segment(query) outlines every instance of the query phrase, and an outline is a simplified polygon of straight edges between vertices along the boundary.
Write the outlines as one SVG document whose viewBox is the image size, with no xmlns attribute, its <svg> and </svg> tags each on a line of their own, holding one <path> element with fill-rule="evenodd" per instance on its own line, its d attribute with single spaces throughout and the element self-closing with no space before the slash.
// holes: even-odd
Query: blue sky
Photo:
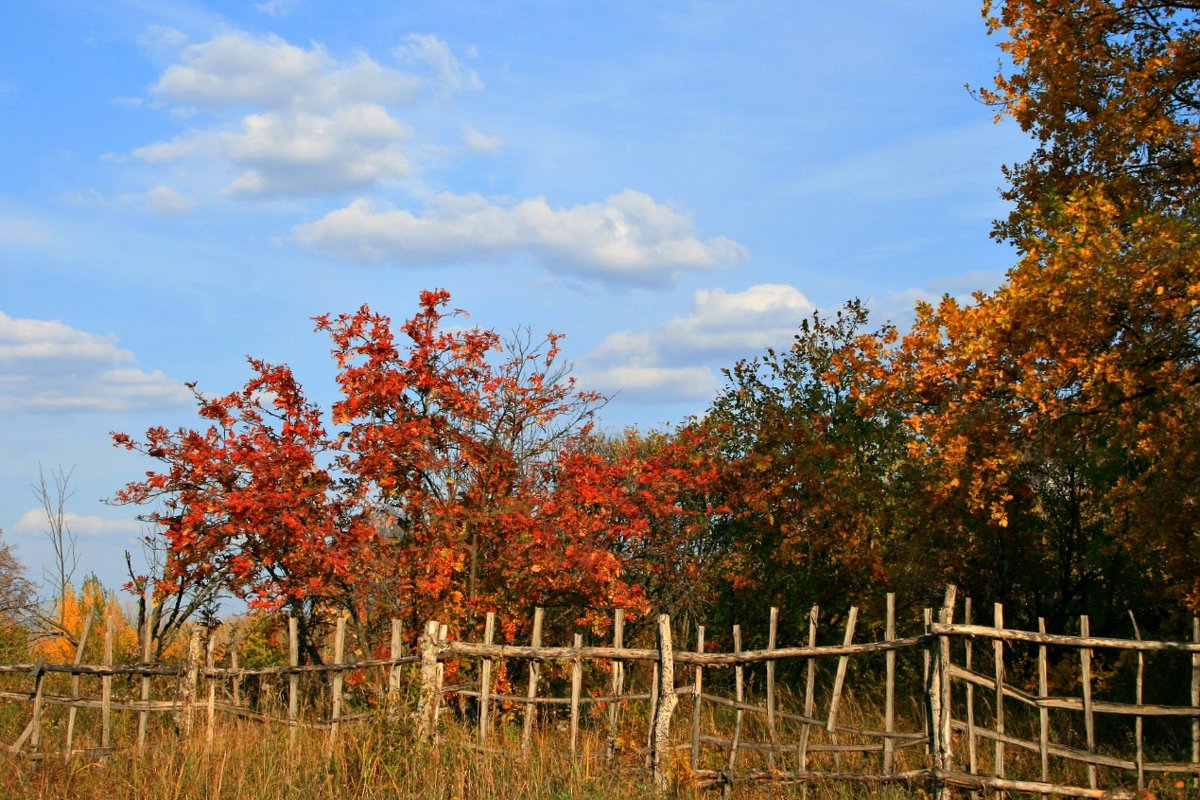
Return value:
<svg viewBox="0 0 1200 800">
<path fill-rule="evenodd" d="M 136 511 L 102 502 L 152 465 L 110 446 L 107 432 L 196 424 L 185 380 L 212 394 L 231 391 L 247 379 L 246 354 L 292 365 L 316 399 L 334 399 L 327 343 L 312 332 L 312 316 L 370 305 L 400 320 L 413 312 L 419 290 L 444 286 L 479 326 L 566 333 L 565 350 L 583 384 L 615 396 L 601 419 L 610 428 L 665 426 L 702 411 L 720 384 L 719 369 L 789 339 L 802 317 L 859 296 L 881 320 L 907 321 L 915 300 L 996 287 L 1013 256 L 988 238 L 991 220 L 1003 214 L 1000 165 L 1023 158 L 1030 144 L 963 87 L 988 83 L 1000 57 L 972 2 L 868 0 L 856 3 L 476 1 L 433 3 L 295 0 L 212 2 L 32 0 L 6 5 L 0 41 L 0 527 L 37 578 L 49 555 L 31 487 L 39 468 L 74 467 L 70 516 L 85 572 L 119 584 L 125 548 L 137 549 Z"/>
</svg>

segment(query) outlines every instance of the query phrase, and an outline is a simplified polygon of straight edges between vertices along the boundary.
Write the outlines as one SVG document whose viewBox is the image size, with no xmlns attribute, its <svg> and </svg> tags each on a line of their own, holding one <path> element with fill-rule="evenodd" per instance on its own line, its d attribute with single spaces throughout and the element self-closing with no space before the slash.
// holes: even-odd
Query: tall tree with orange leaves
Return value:
<svg viewBox="0 0 1200 800">
<path fill-rule="evenodd" d="M 1123 606 L 1187 601 L 1200 608 L 1200 548 L 1193 519 L 1200 496 L 1200 191 L 1200 97 L 1200 18 L 1193 3 L 1101 0 L 988 0 L 983 14 L 1010 60 L 982 97 L 1032 135 L 1036 149 L 1027 161 L 1006 168 L 1013 213 L 996 225 L 996 236 L 1015 246 L 1019 258 L 1002 286 L 965 304 L 950 299 L 920 307 L 916 324 L 883 370 L 877 402 L 907 409 L 907 425 L 921 443 L 924 457 L 942 471 L 943 492 L 961 492 L 996 540 L 1024 541 L 1045 551 L 1040 560 L 1060 614 L 1086 612 L 1117 619 Z"/>
</svg>

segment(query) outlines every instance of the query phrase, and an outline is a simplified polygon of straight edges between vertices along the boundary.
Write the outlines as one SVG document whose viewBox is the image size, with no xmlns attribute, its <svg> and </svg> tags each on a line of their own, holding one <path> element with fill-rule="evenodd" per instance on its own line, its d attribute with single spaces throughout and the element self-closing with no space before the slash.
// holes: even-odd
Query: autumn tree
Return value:
<svg viewBox="0 0 1200 800">
<path fill-rule="evenodd" d="M 132 482 L 115 496 L 122 503 L 159 503 L 161 508 L 144 517 L 165 540 L 165 571 L 152 588 L 159 599 L 179 592 L 186 586 L 215 586 L 249 602 L 252 607 L 274 610 L 286 609 L 301 621 L 308 656 L 317 659 L 312 628 L 321 609 L 357 609 L 356 592 L 362 569 L 374 562 L 365 555 L 378 539 L 377 531 L 336 490 L 333 477 L 321 462 L 331 447 L 318 407 L 307 400 L 290 369 L 251 358 L 254 375 L 241 390 L 219 397 L 206 397 L 195 390 L 199 415 L 211 424 L 204 430 L 151 428 L 142 442 L 123 434 L 114 434 L 115 444 L 144 454 L 164 465 L 161 472 L 148 472 L 145 480 Z M 198 610 L 203 599 L 191 605 L 190 612 Z"/>
<path fill-rule="evenodd" d="M 1192 4 L 1062 0 L 986 2 L 983 13 L 1011 61 L 982 96 L 1032 135 L 1036 147 L 1028 160 L 1005 169 L 1013 212 L 996 226 L 996 235 L 1015 247 L 1019 258 L 1003 285 L 966 303 L 950 299 L 919 307 L 916 323 L 878 375 L 877 407 L 902 408 L 925 461 L 940 470 L 943 494 L 962 492 L 987 541 L 1034 554 L 1017 568 L 1043 578 L 1023 599 L 1050 617 L 1089 612 L 1103 625 L 1121 622 L 1124 608 L 1200 601 L 1197 541 L 1191 521 L 1200 477 L 1197 381 L 1200 376 L 1200 255 L 1197 251 L 1197 14 Z"/>
<path fill-rule="evenodd" d="M 819 603 L 828 612 L 843 612 L 847 603 L 880 603 L 884 586 L 901 590 L 907 601 L 920 602 L 929 586 L 937 587 L 950 572 L 940 573 L 934 554 L 946 552 L 956 516 L 939 512 L 938 499 L 927 491 L 928 473 L 922 463 L 910 457 L 911 438 L 899 408 L 870 406 L 863 397 L 873 372 L 863 367 L 878 361 L 895 335 L 891 328 L 869 330 L 867 310 L 854 301 L 829 318 L 817 314 L 802 323 L 790 347 L 741 361 L 726 372 L 726 383 L 703 422 L 719 439 L 727 464 L 718 487 L 728 511 L 717 528 L 728 549 L 726 606 L 752 618 L 764 618 L 770 604 L 795 609 Z M 791 636 L 803 638 L 801 615 L 793 615 Z"/>
<path fill-rule="evenodd" d="M 625 581 L 628 544 L 648 535 L 647 513 L 664 519 L 677 509 L 666 478 L 678 474 L 638 467 L 632 459 L 592 459 L 591 417 L 603 398 L 576 388 L 554 333 L 540 340 L 519 332 L 507 341 L 493 331 L 456 325 L 461 313 L 448 309 L 448 292 L 423 292 L 418 313 L 398 326 L 365 305 L 354 313 L 317 318 L 317 329 L 330 337 L 341 397 L 326 413 L 307 399 L 291 370 L 252 358 L 253 376 L 243 389 L 217 398 L 196 393 L 204 430 L 151 428 L 143 442 L 117 433 L 115 443 L 157 460 L 162 467 L 119 492 L 119 502 L 160 502 L 163 510 L 146 515 L 160 529 L 168 556 L 157 594 L 214 584 L 266 611 L 283 610 L 313 623 L 331 609 L 349 613 L 364 641 L 379 633 L 386 617 L 404 616 L 411 632 L 433 615 L 458 626 L 476 623 L 482 611 L 528 605 L 534 601 L 640 602 L 639 590 Z"/>
</svg>

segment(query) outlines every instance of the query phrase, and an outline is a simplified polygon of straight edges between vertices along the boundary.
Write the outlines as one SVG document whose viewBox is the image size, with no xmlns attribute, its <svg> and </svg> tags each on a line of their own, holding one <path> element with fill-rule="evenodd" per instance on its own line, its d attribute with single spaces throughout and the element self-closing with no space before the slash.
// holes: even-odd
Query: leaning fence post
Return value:
<svg viewBox="0 0 1200 800">
<path fill-rule="evenodd" d="M 664 769 L 666 755 L 669 750 L 671 717 L 678 701 L 674 685 L 674 663 L 670 615 L 663 614 L 658 617 L 658 700 L 655 713 L 652 758 L 652 767 L 654 783 L 657 791 L 662 792 L 667 788 L 668 782 Z"/>
<path fill-rule="evenodd" d="M 437 709 L 441 701 L 441 695 L 438 677 L 438 656 L 440 624 L 435 620 L 431 620 L 426 623 L 425 633 L 421 635 L 418 645 L 421 653 L 420 695 L 418 715 L 419 719 L 418 737 L 426 741 L 431 741 L 436 734 Z"/>
<path fill-rule="evenodd" d="M 64 758 L 69 761 L 72 755 L 75 725 L 78 707 L 80 684 L 80 676 L 79 672 L 73 672 L 71 680 L 71 704 L 69 709 Z M 82 631 L 78 643 L 74 660 L 74 665 L 79 666 L 82 662 L 85 649 L 94 617 L 90 614 L 85 617 Z"/>
</svg>

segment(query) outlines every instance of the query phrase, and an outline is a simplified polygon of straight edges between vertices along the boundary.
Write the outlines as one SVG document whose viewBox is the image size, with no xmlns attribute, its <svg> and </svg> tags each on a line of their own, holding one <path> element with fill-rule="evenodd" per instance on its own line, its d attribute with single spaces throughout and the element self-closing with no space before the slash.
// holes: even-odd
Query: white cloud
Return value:
<svg viewBox="0 0 1200 800">
<path fill-rule="evenodd" d="M 378 209 L 363 198 L 314 222 L 298 225 L 292 232 L 301 243 L 332 256 L 353 260 L 404 264 L 457 263 L 522 255 L 533 258 L 548 269 L 603 279 L 649 283 L 669 282 L 682 270 L 706 270 L 736 264 L 746 253 L 740 245 L 724 237 L 701 241 L 689 216 L 638 191 L 626 190 L 602 202 L 555 209 L 540 197 L 517 202 L 488 199 L 476 194 L 440 194 L 421 215 L 403 209 Z"/>
<path fill-rule="evenodd" d="M 158 185 L 145 192 L 144 201 L 147 207 L 154 213 L 166 216 L 172 216 L 186 213 L 196 206 L 195 199 L 184 194 L 175 188 L 165 185 Z"/>
<path fill-rule="evenodd" d="M 492 153 L 498 151 L 502 145 L 501 138 L 487 135 L 473 128 L 468 127 L 464 129 L 463 140 L 468 150 L 481 153 Z"/>
<path fill-rule="evenodd" d="M 72 512 L 64 512 L 63 521 L 71 532 L 83 536 L 126 535 L 140 533 L 142 523 L 136 519 L 116 519 L 104 518 L 97 515 L 83 515 Z M 31 509 L 20 516 L 13 526 L 13 533 L 31 535 L 44 533 L 48 527 L 44 509 Z"/>
<path fill-rule="evenodd" d="M 666 399 L 695 400 L 709 399 L 720 384 L 716 371 L 739 358 L 751 356 L 771 346 L 786 347 L 802 321 L 816 309 L 802 292 L 785 284 L 759 284 L 737 293 L 720 289 L 696 291 L 691 312 L 645 331 L 621 331 L 611 334 L 581 363 L 580 380 L 587 386 L 637 402 L 658 402 Z"/>
<path fill-rule="evenodd" d="M 19 319 L 0 312 L 0 411 L 68 412 L 73 411 L 117 411 L 172 406 L 188 402 L 191 396 L 186 387 L 159 371 L 145 372 L 135 367 L 133 354 L 118 347 L 114 336 L 102 336 L 77 330 L 58 321 Z"/>
<path fill-rule="evenodd" d="M 445 41 L 433 34 L 408 34 L 404 44 L 394 49 L 393 53 L 399 58 L 408 62 L 423 63 L 432 69 L 439 78 L 444 93 L 450 94 L 468 90 L 479 90 L 483 88 L 482 81 L 476 72 L 463 64 L 454 57 Z"/>
<path fill-rule="evenodd" d="M 303 48 L 274 35 L 258 38 L 235 30 L 183 48 L 176 62 L 164 71 L 151 91 L 178 111 L 195 111 L 192 126 L 175 137 L 136 148 L 133 156 L 155 165 L 191 160 L 210 163 L 231 174 L 224 193 L 235 197 L 264 198 L 360 190 L 409 174 L 410 162 L 400 148 L 411 132 L 394 117 L 397 109 L 411 105 L 422 95 L 446 96 L 483 86 L 476 73 L 460 63 L 443 40 L 431 35 L 412 35 L 393 53 L 397 59 L 422 67 L 422 74 L 383 64 L 363 52 L 338 60 L 317 43 Z M 478 133 L 467 145 L 491 150 L 499 143 Z"/>
<path fill-rule="evenodd" d="M 288 111 L 276 111 L 245 116 L 241 131 L 204 131 L 184 135 L 173 140 L 151 144 L 135 150 L 134 155 L 150 163 L 164 163 L 192 157 L 219 159 L 242 171 L 224 188 L 227 194 L 237 196 L 275 196 L 361 189 L 388 178 L 406 175 L 410 166 L 395 144 L 407 135 L 406 129 L 377 104 L 347 105 L 328 114 Z"/>
</svg>

